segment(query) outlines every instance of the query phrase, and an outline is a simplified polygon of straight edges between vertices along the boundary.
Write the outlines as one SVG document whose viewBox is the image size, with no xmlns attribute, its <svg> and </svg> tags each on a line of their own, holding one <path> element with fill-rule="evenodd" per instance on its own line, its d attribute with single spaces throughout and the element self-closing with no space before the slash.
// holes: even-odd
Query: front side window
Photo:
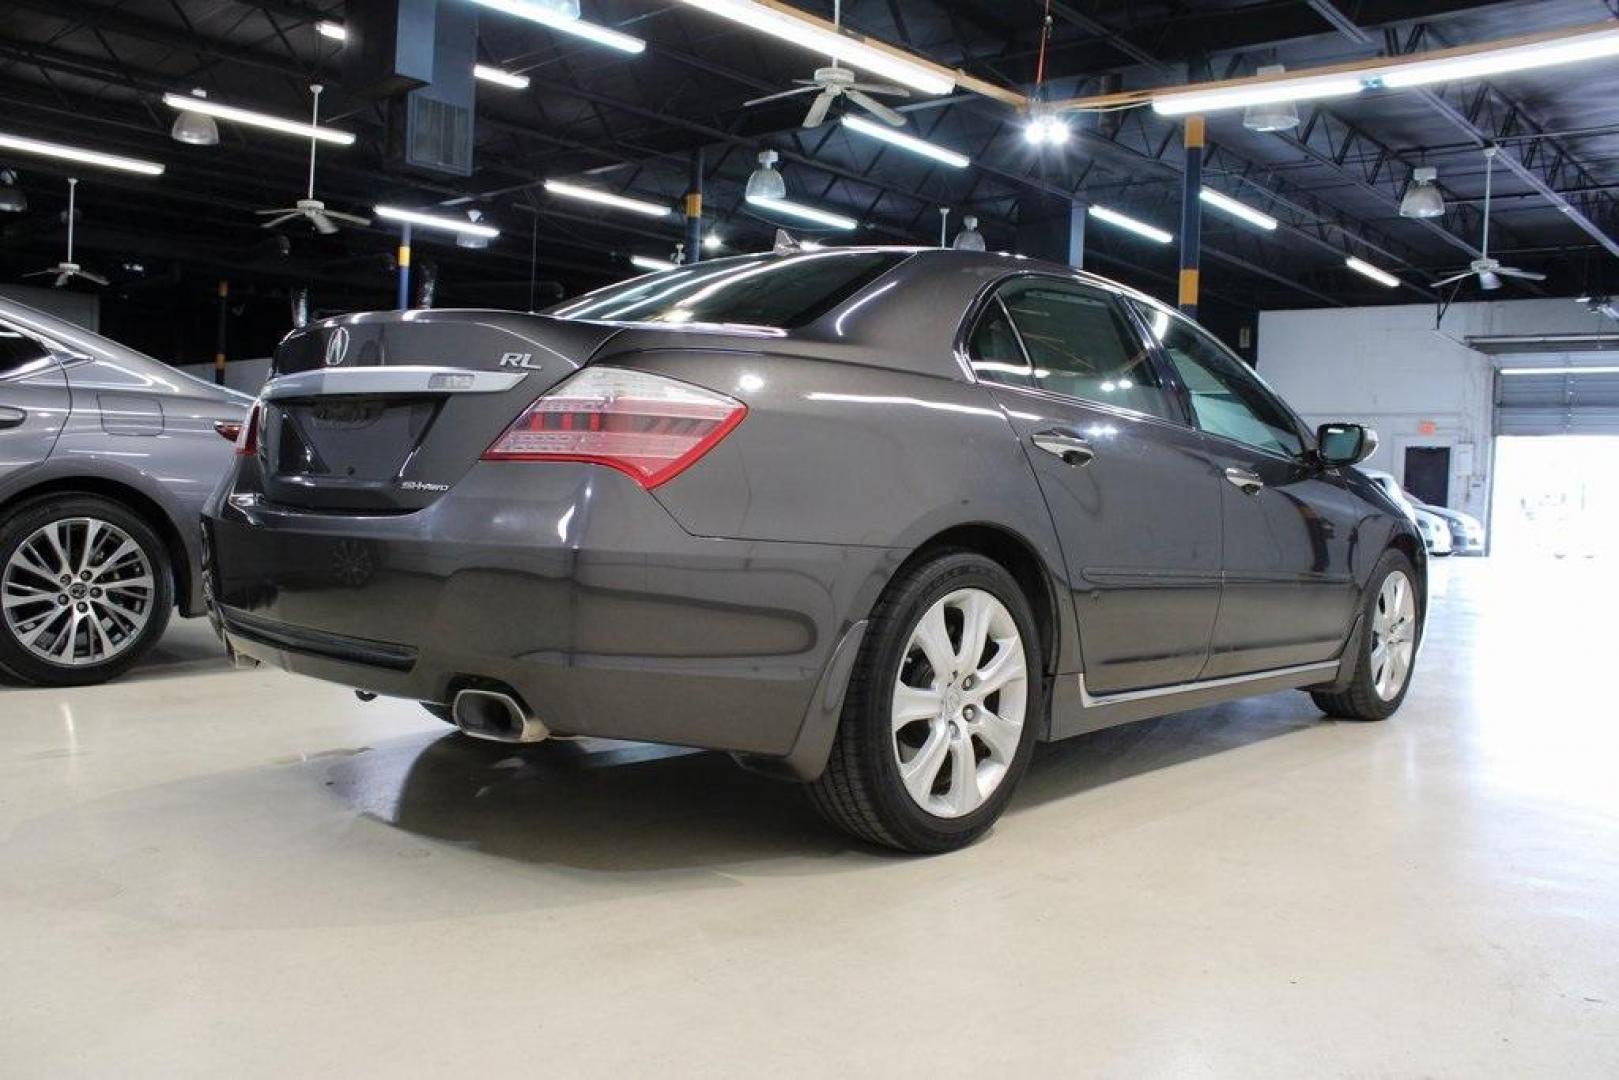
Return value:
<svg viewBox="0 0 1619 1080">
<path fill-rule="evenodd" d="M 0 323 L 0 378 L 21 375 L 37 370 L 49 361 L 49 352 L 38 340 L 4 323 Z"/>
<path fill-rule="evenodd" d="M 1148 353 L 1111 296 L 1103 290 L 1084 285 L 1038 280 L 1021 280 L 1005 286 L 980 319 L 969 341 L 969 360 L 981 379 L 1010 385 L 1035 387 L 1083 400 L 1124 408 L 1168 419 L 1175 417 L 1169 399 L 1152 367 Z"/>
<path fill-rule="evenodd" d="M 1192 407 L 1201 430 L 1258 449 L 1290 457 L 1300 456 L 1304 445 L 1291 414 L 1249 368 L 1204 331 L 1184 319 L 1138 303 L 1138 309 L 1160 343 L 1190 395 Z"/>
</svg>

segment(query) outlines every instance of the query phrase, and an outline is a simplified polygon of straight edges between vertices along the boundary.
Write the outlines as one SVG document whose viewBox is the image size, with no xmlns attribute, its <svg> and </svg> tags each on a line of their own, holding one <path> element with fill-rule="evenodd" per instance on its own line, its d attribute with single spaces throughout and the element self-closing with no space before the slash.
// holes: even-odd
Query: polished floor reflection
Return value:
<svg viewBox="0 0 1619 1080">
<path fill-rule="evenodd" d="M 204 625 L 178 624 L 154 660 L 123 684 L 68 694 L 0 687 L 0 1073 L 7 1075 L 659 1075 L 1619 1076 L 1619 802 L 1611 624 L 1619 590 L 1600 562 L 1451 562 L 1438 564 L 1431 635 L 1403 713 L 1381 726 L 1323 722 L 1295 692 L 1142 723 L 1044 748 L 1009 815 L 984 843 L 958 855 L 912 860 L 856 847 L 822 827 L 795 789 L 745 774 L 718 756 L 615 743 L 555 744 L 519 751 L 467 742 L 405 702 L 362 704 L 340 689 L 275 673 L 226 671 Z"/>
</svg>

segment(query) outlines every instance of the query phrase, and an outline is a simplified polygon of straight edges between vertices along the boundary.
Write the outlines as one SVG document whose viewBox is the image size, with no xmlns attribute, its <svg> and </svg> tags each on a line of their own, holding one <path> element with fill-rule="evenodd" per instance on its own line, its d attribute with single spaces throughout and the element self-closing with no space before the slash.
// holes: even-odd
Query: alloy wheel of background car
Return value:
<svg viewBox="0 0 1619 1080">
<path fill-rule="evenodd" d="M 938 600 L 915 627 L 895 681 L 891 711 L 895 761 L 908 793 L 921 809 L 940 818 L 959 818 L 979 808 L 1004 779 L 1020 744 L 1028 694 L 1022 640 L 1010 612 L 987 591 L 966 588 Z"/>
<path fill-rule="evenodd" d="M 25 680 L 50 685 L 78 685 L 102 681 L 125 670 L 165 628 L 173 601 L 171 571 L 161 542 L 140 519 L 117 505 L 95 497 L 70 497 L 25 508 L 0 533 L 0 627 L 0 662 Z"/>
<path fill-rule="evenodd" d="M 1385 552 L 1371 576 L 1362 605 L 1362 631 L 1351 645 L 1355 652 L 1345 657 L 1345 662 L 1355 664 L 1336 689 L 1311 691 L 1314 702 L 1327 715 L 1344 719 L 1381 720 L 1393 714 L 1401 704 L 1409 686 L 1421 630 L 1422 610 L 1413 566 L 1405 554 L 1393 549 Z"/>
<path fill-rule="evenodd" d="M 1384 581 L 1373 609 L 1372 635 L 1373 643 L 1370 654 L 1372 680 L 1379 697 L 1386 701 L 1393 700 L 1403 690 L 1415 652 L 1415 603 L 1411 581 L 1402 571 L 1393 571 Z"/>
<path fill-rule="evenodd" d="M 813 803 L 832 824 L 866 841 L 913 852 L 936 853 L 964 847 L 987 831 L 1002 812 L 1033 752 L 1035 720 L 1043 716 L 1044 689 L 1038 633 L 1029 601 L 1010 572 L 991 559 L 970 551 L 946 551 L 901 572 L 872 612 L 825 772 L 807 787 Z"/>
</svg>

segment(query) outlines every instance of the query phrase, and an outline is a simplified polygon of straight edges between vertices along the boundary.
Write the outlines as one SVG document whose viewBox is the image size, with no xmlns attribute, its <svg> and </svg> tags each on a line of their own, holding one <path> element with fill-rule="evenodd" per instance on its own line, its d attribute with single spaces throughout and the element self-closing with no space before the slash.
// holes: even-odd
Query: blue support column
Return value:
<svg viewBox="0 0 1619 1080">
<path fill-rule="evenodd" d="M 401 225 L 401 235 L 397 258 L 398 275 L 397 294 L 397 309 L 408 310 L 410 306 L 410 275 L 412 226 L 408 221 Z"/>
<path fill-rule="evenodd" d="M 1178 303 L 1180 310 L 1190 318 L 1197 318 L 1200 280 L 1201 176 L 1206 133 L 1204 119 L 1200 116 L 1188 116 L 1185 121 L 1185 165 L 1180 245 Z"/>
<path fill-rule="evenodd" d="M 687 264 L 698 264 L 702 259 L 702 228 L 704 173 L 704 153 L 700 147 L 692 151 L 690 159 L 690 181 L 685 204 L 685 260 Z"/>
</svg>

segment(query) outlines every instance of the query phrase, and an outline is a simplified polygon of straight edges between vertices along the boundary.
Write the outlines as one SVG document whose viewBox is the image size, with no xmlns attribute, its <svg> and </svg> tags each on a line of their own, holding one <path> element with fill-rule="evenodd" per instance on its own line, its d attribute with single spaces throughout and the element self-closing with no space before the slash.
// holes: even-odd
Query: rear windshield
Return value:
<svg viewBox="0 0 1619 1080">
<path fill-rule="evenodd" d="M 602 289 L 548 310 L 546 314 L 571 320 L 679 324 L 726 324 L 791 329 L 810 323 L 855 294 L 908 256 L 907 251 L 824 251 L 784 257 L 768 255 L 733 258 L 656 273 Z"/>
</svg>

